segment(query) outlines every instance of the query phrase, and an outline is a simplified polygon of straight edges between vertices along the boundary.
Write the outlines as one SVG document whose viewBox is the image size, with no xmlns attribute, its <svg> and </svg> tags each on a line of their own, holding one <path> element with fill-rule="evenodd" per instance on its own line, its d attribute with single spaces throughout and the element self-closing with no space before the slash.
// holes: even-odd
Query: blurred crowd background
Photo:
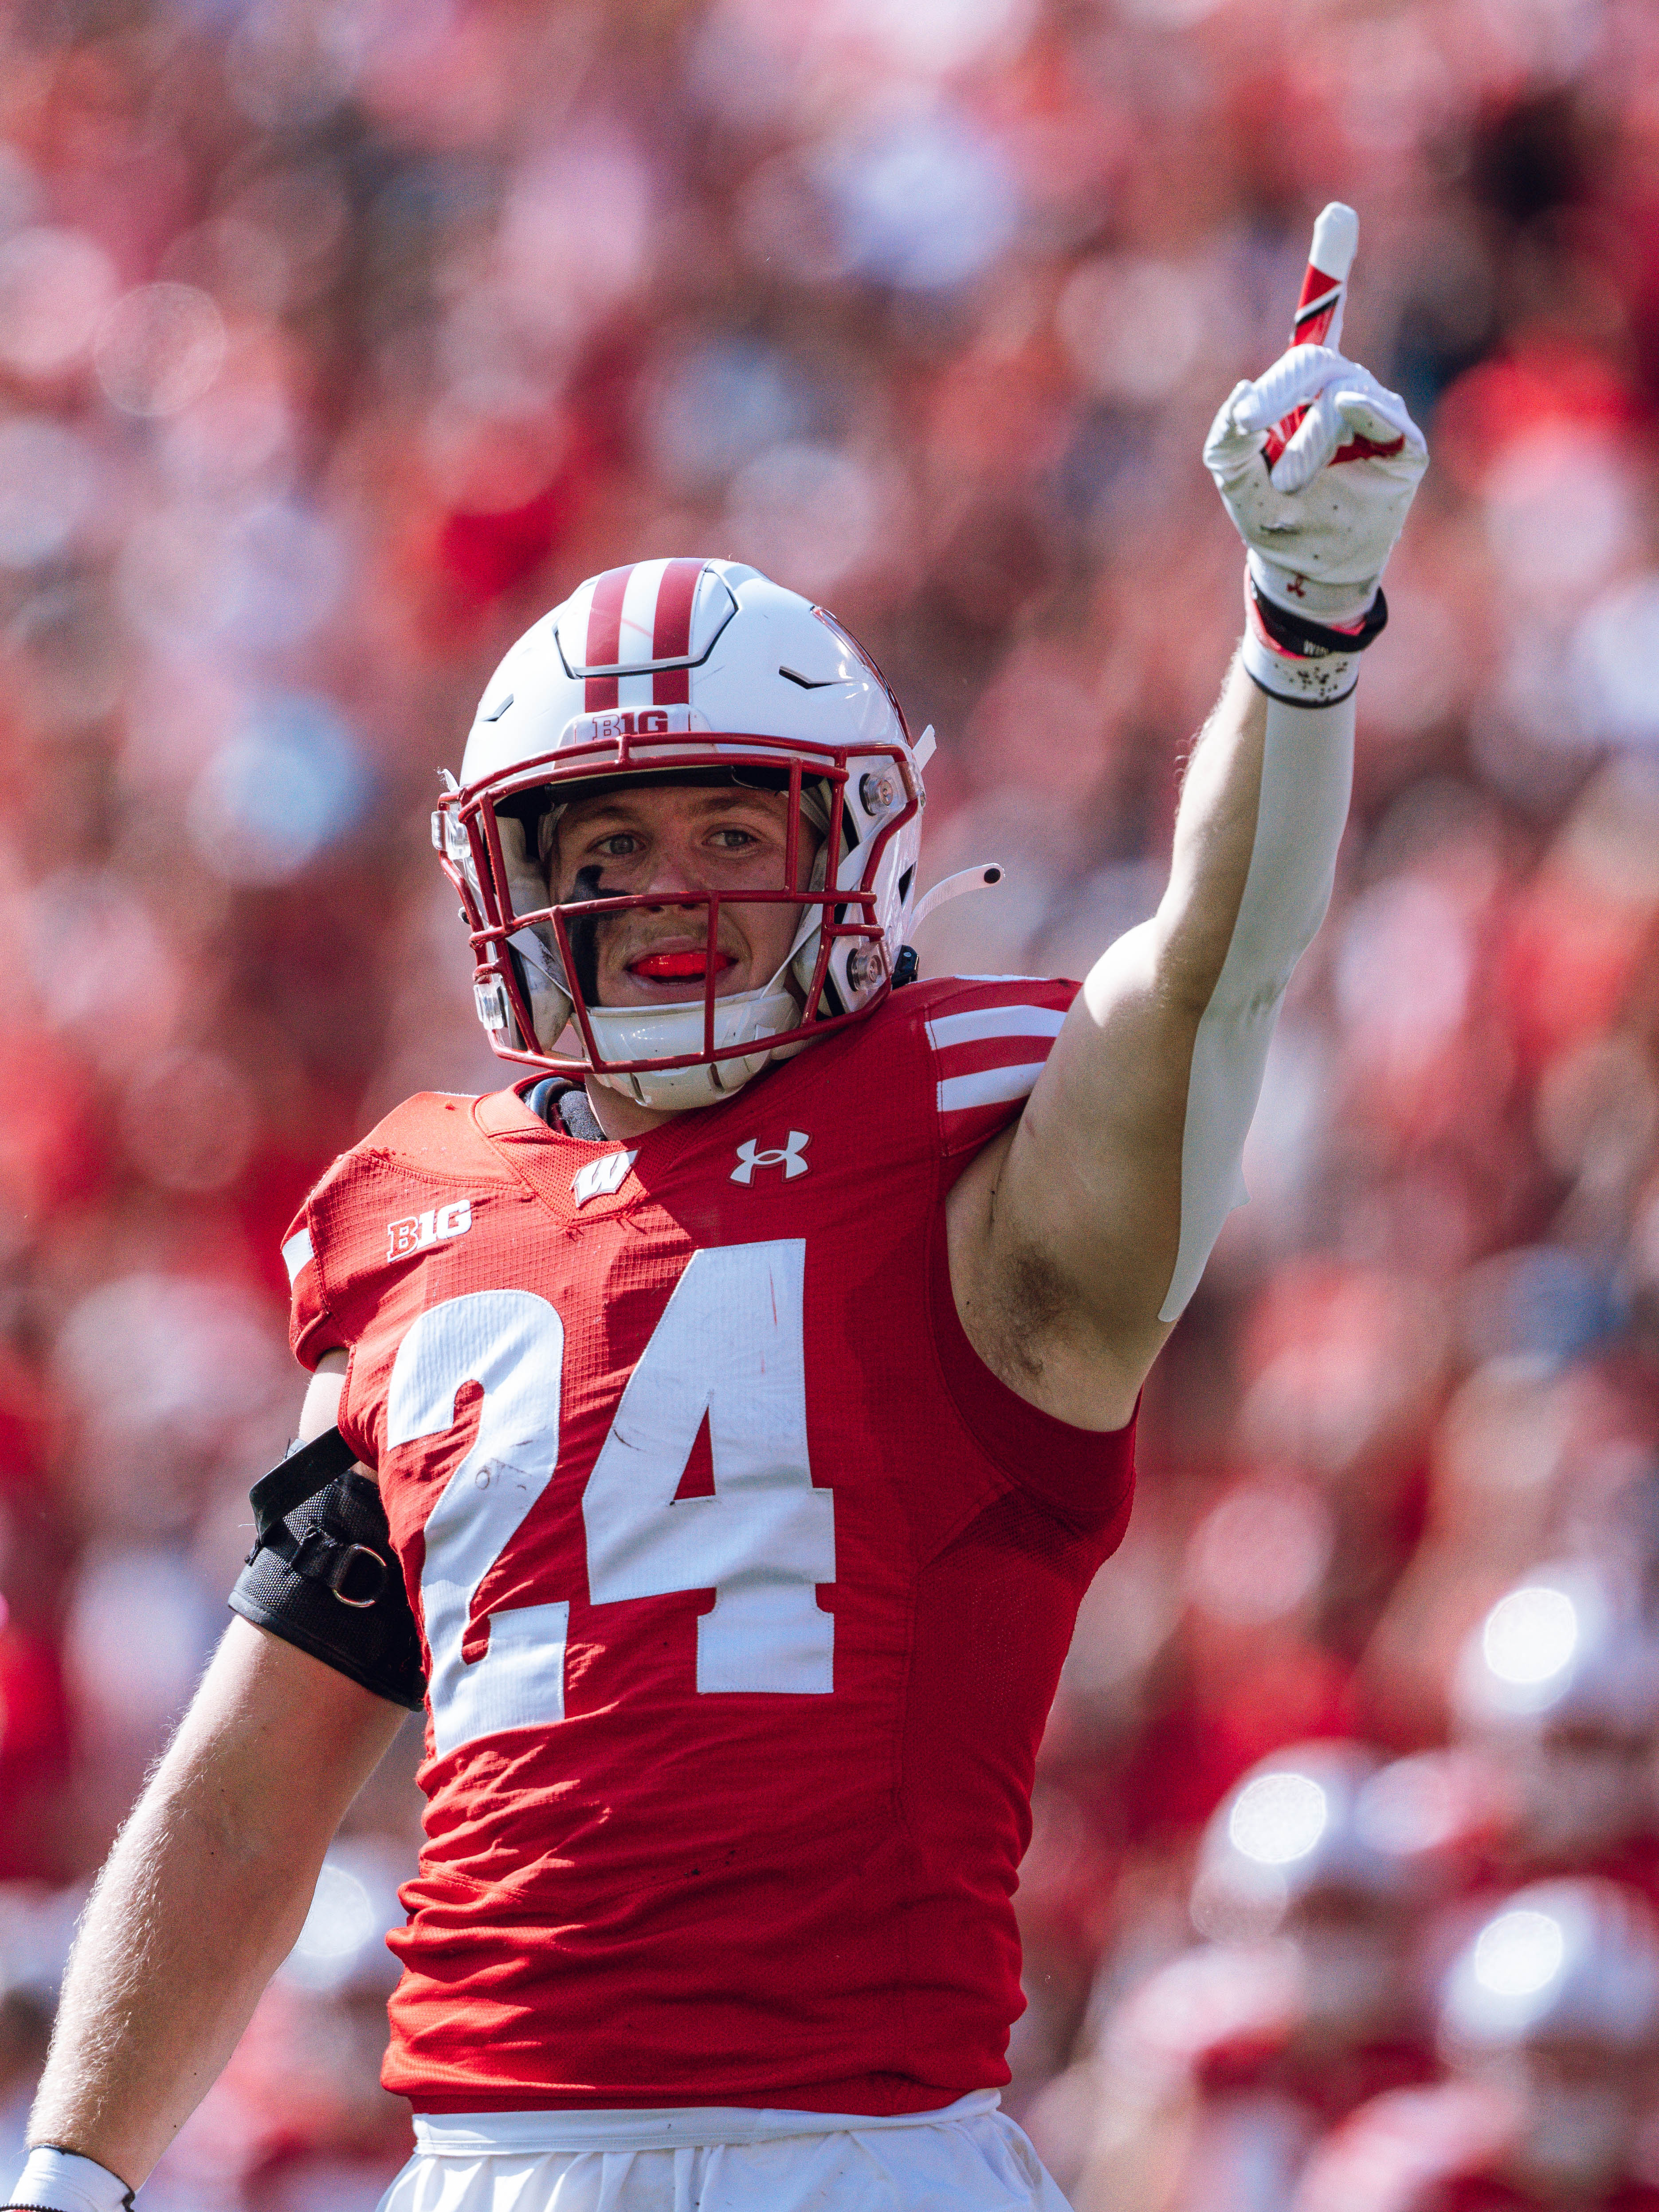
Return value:
<svg viewBox="0 0 1659 2212">
<path fill-rule="evenodd" d="M 1407 396 L 1434 451 L 1360 690 L 1358 783 L 1333 910 L 1285 1009 L 1237 1213 L 1147 1393 L 1135 1526 L 1087 1602 L 1046 1742 L 1021 1899 L 1030 1965 L 1010 2100 L 1084 2212 L 1659 2203 L 1659 11 L 1639 0 L 19 0 L 0 17 L 0 2156 L 18 2142 L 65 1945 L 85 1885 L 213 1643 L 248 1534 L 247 1486 L 283 1449 L 302 1382 L 286 1351 L 280 1236 L 310 1182 L 385 1109 L 416 1088 L 497 1088 L 426 815 L 501 650 L 582 576 L 626 559 L 705 550 L 749 561 L 835 609 L 883 661 L 916 726 L 937 725 L 923 881 L 994 856 L 1011 882 L 927 923 L 922 968 L 1076 974 L 1159 895 L 1180 770 L 1240 629 L 1240 551 L 1198 459 L 1215 405 L 1280 350 L 1316 210 L 1340 196 L 1363 217 L 1346 348 Z M 230 2068 L 145 2194 L 160 2212 L 368 2207 L 408 2144 L 407 2112 L 375 2087 L 394 1889 L 416 1845 L 410 1730 L 350 1817 L 303 1937 Z"/>
</svg>

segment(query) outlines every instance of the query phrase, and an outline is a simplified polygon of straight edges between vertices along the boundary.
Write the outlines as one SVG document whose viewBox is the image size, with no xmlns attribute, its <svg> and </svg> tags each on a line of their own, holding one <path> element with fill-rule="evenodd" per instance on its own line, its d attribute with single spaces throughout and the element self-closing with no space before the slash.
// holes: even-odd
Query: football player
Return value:
<svg viewBox="0 0 1659 2212">
<path fill-rule="evenodd" d="M 1384 2090 L 1437 2077 L 1434 2037 L 1419 1978 L 1423 1919 L 1455 1868 L 1438 1831 L 1449 1808 L 1442 1754 L 1389 1762 L 1359 1742 L 1334 1740 L 1288 1747 L 1257 1764 L 1217 1808 L 1200 1839 L 1192 1903 L 1194 1921 L 1218 1938 L 1163 1965 L 1115 2008 L 1079 2074 L 1089 2084 L 1090 2140 L 1076 2145 L 1075 2203 L 1091 2212 L 1143 2198 L 1151 2206 L 1283 2212 L 1313 2143 L 1334 2124 Z"/>
<path fill-rule="evenodd" d="M 1349 795 L 1358 657 L 1385 618 L 1378 582 L 1426 458 L 1402 404 L 1331 346 L 1302 343 L 1222 406 L 1205 458 L 1248 547 L 1248 633 L 1185 778 L 1167 896 L 1076 985 L 1008 977 L 912 980 L 926 757 L 874 664 L 823 611 L 730 560 L 648 560 L 592 578 L 530 629 L 490 680 L 434 830 L 476 951 L 477 1010 L 516 1085 L 483 1099 L 426 1094 L 398 1109 L 323 1178 L 288 1239 L 296 1354 L 312 1373 L 297 1452 L 254 1490 L 258 1535 L 225 1643 L 106 1869 L 78 1943 L 12 2203 L 89 2212 L 125 2203 L 228 2054 L 301 1923 L 329 1837 L 409 1707 L 427 1707 L 426 1843 L 407 1905 L 385 2081 L 414 2103 L 418 2148 L 391 2207 L 1056 2205 L 1056 2190 L 997 2100 L 1020 1975 L 1012 1905 L 1035 1753 L 1081 1594 L 1126 1525 L 1138 1391 L 1231 1209 L 1276 1006 L 1326 907 Z"/>
<path fill-rule="evenodd" d="M 1362 2107 L 1318 2146 L 1291 2202 L 1291 2212 L 1659 2212 L 1652 2152 L 1652 2118 L 1659 2081 L 1659 1924 L 1638 1893 L 1594 1876 L 1539 1882 L 1511 1893 L 1474 1931 L 1455 1955 L 1441 1990 L 1440 2039 L 1450 2078 L 1432 2087 L 1389 2091 Z"/>
<path fill-rule="evenodd" d="M 1452 1675 L 1450 1700 L 1455 1733 L 1489 1766 L 1507 1814 L 1495 1856 L 1508 1875 L 1595 1871 L 1659 1897 L 1659 1780 L 1655 1771 L 1655 1739 L 1659 1729 L 1659 1636 L 1641 1587 L 1616 1559 L 1589 1556 L 1539 1564 L 1498 1601 L 1465 1641 Z"/>
</svg>

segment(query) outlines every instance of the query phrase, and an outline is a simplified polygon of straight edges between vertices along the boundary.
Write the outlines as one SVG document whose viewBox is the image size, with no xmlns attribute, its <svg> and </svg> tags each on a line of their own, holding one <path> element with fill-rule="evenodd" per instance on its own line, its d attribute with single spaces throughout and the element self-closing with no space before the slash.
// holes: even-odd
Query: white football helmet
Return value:
<svg viewBox="0 0 1659 2212">
<path fill-rule="evenodd" d="M 1659 1923 L 1640 1893 L 1609 1879 L 1587 1876 L 1540 1881 L 1510 1894 L 1455 1958 L 1442 1991 L 1442 2040 L 1453 2053 L 1504 2049 L 1540 2041 L 1577 2040 L 1609 2051 L 1659 2047 Z"/>
<path fill-rule="evenodd" d="M 830 615 L 750 568 L 726 560 L 659 559 L 616 568 L 587 580 L 516 642 L 489 683 L 468 738 L 461 772 L 433 817 L 434 842 L 460 898 L 476 958 L 475 995 L 479 1017 L 499 1056 L 580 1081 L 589 1074 L 652 1109 L 696 1109 L 731 1095 L 768 1064 L 873 1009 L 893 983 L 915 903 L 924 764 L 933 746 L 931 729 L 914 743 L 897 702 L 873 661 Z M 729 776 L 790 794 L 787 883 L 743 896 L 797 905 L 800 921 L 783 964 L 762 988 L 719 996 L 714 954 L 721 893 L 675 902 L 706 906 L 710 957 L 697 998 L 650 1006 L 597 1005 L 585 947 L 599 913 L 659 902 L 604 894 L 554 903 L 545 866 L 559 812 L 585 787 L 638 778 L 662 783 Z"/>
<path fill-rule="evenodd" d="M 1401 1817 L 1412 1781 L 1402 1761 L 1387 1764 L 1371 1747 L 1351 1740 L 1332 1739 L 1285 1747 L 1258 1762 L 1221 1803 L 1206 1825 L 1200 1844 L 1192 1900 L 1194 1922 L 1207 1935 L 1258 1937 L 1293 1927 L 1310 1911 L 1342 1899 L 1356 1908 L 1383 1912 L 1419 1902 L 1439 1873 L 1426 1832 Z"/>
</svg>

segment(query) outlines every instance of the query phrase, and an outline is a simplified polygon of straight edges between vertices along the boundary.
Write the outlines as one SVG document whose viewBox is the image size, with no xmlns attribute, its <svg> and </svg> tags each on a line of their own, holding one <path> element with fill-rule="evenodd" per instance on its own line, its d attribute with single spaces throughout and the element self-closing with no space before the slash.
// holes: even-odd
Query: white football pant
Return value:
<svg viewBox="0 0 1659 2212">
<path fill-rule="evenodd" d="M 969 2095 L 943 2111 L 886 2118 L 717 2108 L 653 2112 L 532 2112 L 416 2118 L 417 2150 L 382 2200 L 380 2212 L 1067 2212 L 1065 2200 L 1023 2130 L 1000 2110 L 994 2091 Z"/>
</svg>

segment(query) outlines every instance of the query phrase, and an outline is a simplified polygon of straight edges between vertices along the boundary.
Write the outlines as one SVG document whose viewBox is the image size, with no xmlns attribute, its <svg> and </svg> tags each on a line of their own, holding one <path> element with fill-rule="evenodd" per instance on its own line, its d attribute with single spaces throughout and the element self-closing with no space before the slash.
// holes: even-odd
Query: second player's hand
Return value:
<svg viewBox="0 0 1659 2212">
<path fill-rule="evenodd" d="M 1364 368 L 1325 346 L 1303 345 L 1291 348 L 1260 379 L 1239 383 L 1218 411 L 1205 444 L 1204 461 L 1249 551 L 1249 568 L 1259 592 L 1327 625 L 1356 621 L 1369 609 L 1428 459 L 1425 441 L 1402 401 Z M 1271 471 L 1264 453 L 1270 428 L 1299 406 L 1308 411 Z"/>
</svg>

